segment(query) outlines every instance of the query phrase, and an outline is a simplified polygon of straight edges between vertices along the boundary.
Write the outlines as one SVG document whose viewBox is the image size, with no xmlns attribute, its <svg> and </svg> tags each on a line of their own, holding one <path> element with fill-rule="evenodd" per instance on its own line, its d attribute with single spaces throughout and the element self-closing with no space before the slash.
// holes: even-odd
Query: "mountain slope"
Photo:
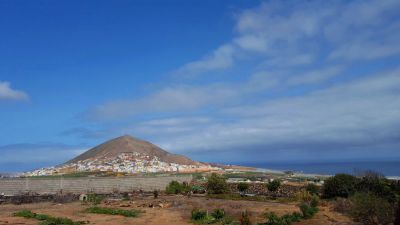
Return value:
<svg viewBox="0 0 400 225">
<path fill-rule="evenodd" d="M 179 155 L 171 154 L 157 146 L 149 142 L 145 141 L 126 135 L 111 140 L 97 146 L 87 151 L 73 159 L 65 163 L 67 164 L 72 163 L 89 159 L 97 159 L 110 158 L 115 157 L 123 153 L 131 153 L 136 152 L 151 157 L 158 157 L 161 161 L 169 163 L 174 163 L 186 165 L 195 165 L 200 164 L 184 156 Z"/>
</svg>

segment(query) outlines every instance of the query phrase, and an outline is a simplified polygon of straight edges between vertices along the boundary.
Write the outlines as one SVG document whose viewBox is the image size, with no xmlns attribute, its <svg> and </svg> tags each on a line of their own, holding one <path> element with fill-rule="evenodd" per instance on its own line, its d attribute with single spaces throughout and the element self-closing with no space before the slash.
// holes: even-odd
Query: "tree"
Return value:
<svg viewBox="0 0 400 225">
<path fill-rule="evenodd" d="M 190 188 L 189 186 L 185 184 L 181 184 L 177 181 L 171 181 L 167 187 L 166 188 L 166 193 L 169 194 L 179 194 L 188 192 Z"/>
<path fill-rule="evenodd" d="M 267 188 L 269 191 L 274 192 L 278 190 L 281 185 L 281 182 L 278 180 L 274 180 L 272 181 L 267 184 Z"/>
<path fill-rule="evenodd" d="M 357 182 L 357 178 L 351 175 L 345 174 L 336 174 L 335 176 L 331 177 L 326 180 L 325 181 L 323 189 L 323 196 L 326 198 L 342 197 L 346 198 L 350 196 L 355 193 L 355 187 Z"/>
<path fill-rule="evenodd" d="M 239 191 L 240 192 L 245 193 L 249 188 L 249 184 L 247 183 L 242 183 L 244 182 L 240 183 L 239 183 L 237 187 Z"/>
<path fill-rule="evenodd" d="M 224 177 L 215 173 L 212 173 L 210 177 L 208 179 L 207 185 L 207 189 L 208 193 L 213 194 L 219 194 L 228 193 L 229 191 L 228 186 Z"/>
</svg>

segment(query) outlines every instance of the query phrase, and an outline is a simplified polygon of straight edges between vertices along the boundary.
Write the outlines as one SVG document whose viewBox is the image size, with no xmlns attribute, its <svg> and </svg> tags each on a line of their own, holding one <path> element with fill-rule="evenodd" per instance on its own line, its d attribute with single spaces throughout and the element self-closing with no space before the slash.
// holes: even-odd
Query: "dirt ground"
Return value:
<svg viewBox="0 0 400 225">
<path fill-rule="evenodd" d="M 213 199 L 209 199 L 205 197 L 167 196 L 160 196 L 157 200 L 150 197 L 137 197 L 130 201 L 107 201 L 99 206 L 129 209 L 135 209 L 145 211 L 136 218 L 126 218 L 122 216 L 90 214 L 83 212 L 88 205 L 78 202 L 62 204 L 48 203 L 40 203 L 17 205 L 5 204 L 7 205 L 0 205 L 0 225 L 20 224 L 35 225 L 39 224 L 37 220 L 14 217 L 11 215 L 15 212 L 24 209 L 30 210 L 36 213 L 40 213 L 60 217 L 66 217 L 78 221 L 88 221 L 92 224 L 101 225 L 120 225 L 124 224 L 147 225 L 193 225 L 190 221 L 190 213 L 193 208 L 198 208 L 211 211 L 216 208 L 223 208 L 227 214 L 236 218 L 240 217 L 242 211 L 246 210 L 250 212 L 253 223 L 264 222 L 263 214 L 266 210 L 275 212 L 280 215 L 297 211 L 299 211 L 295 203 L 258 202 L 250 201 L 240 201 Z M 348 218 L 342 215 L 332 211 L 326 206 L 320 208 L 320 211 L 311 219 L 294 224 L 299 225 L 351 225 L 355 224 Z"/>
</svg>

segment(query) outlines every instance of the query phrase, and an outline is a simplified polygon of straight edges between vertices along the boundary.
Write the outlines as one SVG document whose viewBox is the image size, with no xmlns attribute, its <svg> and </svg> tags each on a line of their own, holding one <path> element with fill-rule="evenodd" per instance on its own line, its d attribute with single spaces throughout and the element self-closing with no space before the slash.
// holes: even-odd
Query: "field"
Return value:
<svg viewBox="0 0 400 225">
<path fill-rule="evenodd" d="M 191 197 L 178 195 L 174 196 L 163 195 L 156 199 L 151 196 L 145 197 L 134 197 L 130 200 L 106 200 L 97 206 L 103 207 L 127 210 L 136 210 L 141 211 L 138 217 L 133 218 L 114 215 L 92 214 L 84 211 L 91 206 L 80 202 L 75 202 L 62 204 L 50 203 L 37 203 L 17 205 L 8 204 L 0 205 L 0 225 L 19 224 L 25 224 L 38 225 L 38 220 L 15 217 L 11 214 L 24 209 L 37 213 L 50 215 L 56 217 L 66 217 L 76 221 L 87 221 L 91 224 L 102 225 L 118 225 L 122 224 L 149 225 L 190 225 L 191 209 L 198 208 L 210 211 L 216 208 L 223 208 L 227 214 L 232 216 L 237 220 L 240 216 L 242 211 L 247 210 L 251 213 L 251 219 L 254 224 L 258 222 L 264 222 L 263 213 L 267 211 L 275 212 L 280 215 L 297 211 L 299 210 L 295 203 L 282 203 L 271 201 L 262 202 L 238 200 L 213 199 L 202 196 L 193 196 Z M 348 218 L 335 212 L 331 211 L 329 206 L 321 206 L 319 212 L 311 219 L 296 223 L 298 225 L 350 225 L 355 224 Z"/>
</svg>

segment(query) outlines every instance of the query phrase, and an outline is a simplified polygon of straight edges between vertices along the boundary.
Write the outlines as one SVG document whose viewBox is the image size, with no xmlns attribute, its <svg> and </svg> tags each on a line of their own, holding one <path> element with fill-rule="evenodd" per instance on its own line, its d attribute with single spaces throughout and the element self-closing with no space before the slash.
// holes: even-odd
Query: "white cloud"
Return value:
<svg viewBox="0 0 400 225">
<path fill-rule="evenodd" d="M 332 79 L 342 73 L 345 67 L 336 65 L 334 66 L 327 66 L 317 69 L 313 69 L 307 70 L 300 72 L 294 72 L 290 70 L 277 70 L 273 71 L 263 70 L 257 72 L 250 76 L 248 82 L 243 84 L 244 85 L 243 92 L 250 93 L 254 93 L 278 89 L 283 90 L 287 90 L 294 87 L 313 84 L 317 85 L 322 84 Z"/>
<path fill-rule="evenodd" d="M 220 114 L 230 117 L 238 118 L 234 121 L 229 123 L 222 122 L 210 124 L 192 133 L 178 136 L 173 139 L 160 140 L 161 144 L 168 149 L 172 149 L 181 151 L 224 150 L 232 148 L 239 149 L 245 146 L 265 145 L 264 151 L 272 151 L 282 145 L 295 146 L 300 149 L 303 143 L 308 143 L 305 148 L 322 143 L 326 146 L 342 146 L 341 149 L 362 145 L 378 144 L 398 142 L 398 128 L 400 124 L 400 88 L 400 70 L 389 72 L 375 75 L 366 79 L 362 79 L 346 84 L 342 84 L 304 96 L 280 98 L 255 104 L 222 110 Z"/>
<path fill-rule="evenodd" d="M 29 98 L 27 94 L 25 92 L 18 90 L 12 89 L 10 83 L 8 82 L 1 82 L 0 80 L 0 100 L 26 100 Z"/>
<path fill-rule="evenodd" d="M 336 59 L 357 60 L 366 60 L 377 59 L 395 55 L 400 53 L 400 46 L 396 45 L 393 40 L 393 43 L 387 42 L 379 43 L 371 41 L 372 42 L 356 42 L 358 43 L 353 42 L 340 47 L 331 53 L 330 56 L 331 59 Z"/>
<path fill-rule="evenodd" d="M 227 44 L 216 49 L 212 54 L 207 56 L 200 60 L 188 63 L 177 70 L 175 73 L 182 76 L 187 76 L 189 77 L 200 73 L 217 70 L 224 69 L 231 67 L 233 64 L 234 59 L 233 58 L 235 51 L 234 46 Z"/>
<path fill-rule="evenodd" d="M 133 125 L 111 125 L 108 129 L 113 133 L 121 132 L 147 136 L 170 151 L 199 151 L 208 150 L 247 149 L 253 146 L 263 146 L 258 150 L 265 152 L 282 149 L 304 152 L 316 145 L 320 149 L 351 149 L 366 145 L 371 153 L 372 146 L 382 145 L 399 146 L 400 106 L 399 97 L 400 78 L 398 69 L 390 70 L 390 66 L 383 66 L 376 60 L 399 56 L 400 50 L 397 43 L 400 38 L 400 24 L 397 20 L 400 3 L 388 0 L 383 1 L 327 2 L 293 2 L 269 1 L 256 8 L 244 11 L 238 15 L 234 35 L 231 40 L 201 59 L 188 63 L 176 71 L 179 75 L 190 76 L 233 67 L 238 67 L 237 73 L 231 69 L 233 78 L 217 84 L 210 82 L 169 84 L 147 96 L 133 100 L 108 102 L 89 111 L 85 116 L 99 121 L 125 118 L 140 115 Z M 360 73 L 368 70 L 379 71 L 374 75 Z M 140 117 L 145 115 L 147 122 Z"/>
<path fill-rule="evenodd" d="M 360 157 L 373 155 L 374 149 L 380 149 L 387 152 L 387 156 L 400 157 L 400 153 L 393 151 L 394 146 L 399 146 L 400 106 L 400 69 L 360 77 L 351 82 L 337 84 L 324 89 L 314 91 L 306 95 L 268 99 L 255 103 L 240 104 L 236 106 L 228 105 L 219 108 L 212 114 L 202 114 L 208 116 L 187 116 L 169 117 L 138 122 L 127 125 L 113 127 L 103 133 L 111 134 L 127 133 L 147 138 L 155 143 L 172 152 L 199 154 L 206 150 L 216 153 L 229 150 L 233 154 L 250 149 L 261 154 L 284 153 L 290 155 L 303 154 L 302 157 L 313 157 L 322 153 L 331 158 L 356 156 Z M 303 155 L 308 151 L 314 151 L 311 156 Z M 339 70 L 333 66 L 326 72 Z M 360 151 L 365 153 L 361 156 Z"/>
<path fill-rule="evenodd" d="M 343 70 L 343 66 L 330 66 L 332 67 L 328 67 L 321 69 L 309 71 L 303 74 L 300 74 L 289 77 L 287 81 L 287 84 L 291 86 L 305 84 L 313 84 L 322 82 L 336 76 L 337 75 Z"/>
<path fill-rule="evenodd" d="M 280 66 L 286 66 L 305 65 L 313 63 L 316 58 L 320 58 L 328 60 L 368 60 L 382 58 L 400 54 L 400 48 L 398 44 L 400 37 L 400 26 L 398 21 L 400 6 L 400 2 L 395 0 L 340 2 L 320 2 L 316 1 L 306 2 L 296 2 L 268 1 L 255 8 L 244 11 L 237 16 L 235 37 L 212 52 L 210 56 L 188 63 L 178 70 L 177 74 L 189 76 L 228 68 L 238 64 L 243 54 L 254 54 L 254 59 L 263 58 L 263 64 L 271 67 Z M 328 54 L 323 52 L 328 50 Z"/>
<path fill-rule="evenodd" d="M 243 49 L 244 49 L 256 52 L 264 52 L 268 50 L 268 40 L 264 37 L 253 35 L 244 35 L 246 36 L 237 37 L 239 38 L 235 39 L 235 43 L 241 47 Z"/>
<path fill-rule="evenodd" d="M 293 54 L 295 55 L 289 54 L 282 54 L 281 56 L 277 56 L 271 59 L 267 60 L 263 63 L 262 62 L 262 66 L 269 68 L 274 67 L 278 67 L 282 68 L 287 67 L 292 67 L 297 66 L 308 65 L 314 62 L 315 58 L 315 55 L 311 53 L 301 53 L 297 54 Z"/>
<path fill-rule="evenodd" d="M 216 85 L 196 86 L 195 87 L 186 85 L 173 87 L 167 87 L 150 95 L 140 99 L 123 101 L 114 101 L 98 106 L 93 109 L 88 111 L 84 116 L 90 120 L 107 120 L 124 118 L 139 114 L 157 112 L 169 112 L 180 111 L 182 112 L 194 110 L 205 106 L 210 107 L 214 105 L 223 103 L 227 100 L 231 99 L 239 94 L 229 86 L 214 84 Z"/>
</svg>

